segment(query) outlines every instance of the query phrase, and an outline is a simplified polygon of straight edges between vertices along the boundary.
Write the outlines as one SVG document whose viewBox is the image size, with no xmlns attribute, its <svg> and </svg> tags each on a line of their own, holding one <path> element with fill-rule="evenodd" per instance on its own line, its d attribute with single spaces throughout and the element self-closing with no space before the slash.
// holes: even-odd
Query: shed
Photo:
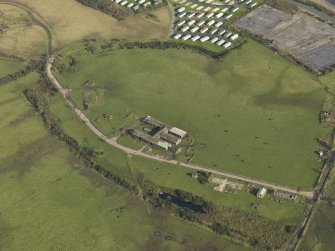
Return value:
<svg viewBox="0 0 335 251">
<path fill-rule="evenodd" d="M 168 150 L 171 146 L 171 144 L 167 143 L 168 142 L 158 141 L 157 144 L 157 146 L 165 150 Z"/>
<path fill-rule="evenodd" d="M 260 198 L 264 198 L 267 192 L 268 191 L 264 188 L 260 188 L 257 193 L 257 197 Z"/>
<path fill-rule="evenodd" d="M 187 132 L 178 128 L 174 127 L 172 128 L 168 131 L 168 133 L 178 137 L 181 138 L 183 138 L 187 136 Z"/>
</svg>

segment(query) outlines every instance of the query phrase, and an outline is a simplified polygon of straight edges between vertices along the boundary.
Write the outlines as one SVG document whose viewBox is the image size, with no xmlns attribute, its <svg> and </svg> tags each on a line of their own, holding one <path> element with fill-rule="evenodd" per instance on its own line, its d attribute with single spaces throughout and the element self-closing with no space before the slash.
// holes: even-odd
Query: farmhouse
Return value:
<svg viewBox="0 0 335 251">
<path fill-rule="evenodd" d="M 291 194 L 275 190 L 273 195 L 276 197 L 278 197 L 284 199 L 291 200 L 295 200 L 296 198 L 296 196 L 295 195 L 291 195 Z"/>
<path fill-rule="evenodd" d="M 181 138 L 179 138 L 170 134 L 164 133 L 163 132 L 160 136 L 160 140 L 161 139 L 165 141 L 174 145 L 177 145 L 181 143 Z"/>
<path fill-rule="evenodd" d="M 171 128 L 168 132 L 170 134 L 182 139 L 183 138 L 187 136 L 187 132 L 175 127 Z"/>
<path fill-rule="evenodd" d="M 146 116 L 143 120 L 144 123 L 156 128 L 161 128 L 161 129 L 165 127 L 166 125 L 163 123 L 155 119 L 150 116 Z"/>
<path fill-rule="evenodd" d="M 264 188 L 260 188 L 257 193 L 257 197 L 260 198 L 264 198 L 267 192 L 268 191 Z"/>
</svg>

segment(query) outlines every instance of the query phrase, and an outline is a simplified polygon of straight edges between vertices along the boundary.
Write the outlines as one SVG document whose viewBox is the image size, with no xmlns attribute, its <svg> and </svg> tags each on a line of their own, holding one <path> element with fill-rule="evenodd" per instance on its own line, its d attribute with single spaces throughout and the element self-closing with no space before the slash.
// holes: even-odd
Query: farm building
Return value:
<svg viewBox="0 0 335 251">
<path fill-rule="evenodd" d="M 296 196 L 295 195 L 291 195 L 291 194 L 275 190 L 273 195 L 276 197 L 278 197 L 284 199 L 291 200 L 295 200 L 296 198 Z"/>
<path fill-rule="evenodd" d="M 179 138 L 170 134 L 164 133 L 163 132 L 160 136 L 161 139 L 167 142 L 172 144 L 173 145 L 177 145 L 181 143 L 181 138 Z"/>
<path fill-rule="evenodd" d="M 257 197 L 260 198 L 264 198 L 267 192 L 268 191 L 264 188 L 260 188 L 257 193 Z"/>
<path fill-rule="evenodd" d="M 166 125 L 163 123 L 155 119 L 150 116 L 146 116 L 143 120 L 144 123 L 156 128 L 156 127 L 159 128 L 164 128 Z"/>
<path fill-rule="evenodd" d="M 180 138 L 183 138 L 187 136 L 187 132 L 175 127 L 171 128 L 168 132 L 168 133 Z"/>
<path fill-rule="evenodd" d="M 132 133 L 132 137 L 133 137 L 144 142 L 153 146 L 159 147 L 160 148 L 164 150 L 169 150 L 169 149 L 171 146 L 171 144 L 157 140 L 148 135 L 138 131 L 134 130 Z"/>
</svg>

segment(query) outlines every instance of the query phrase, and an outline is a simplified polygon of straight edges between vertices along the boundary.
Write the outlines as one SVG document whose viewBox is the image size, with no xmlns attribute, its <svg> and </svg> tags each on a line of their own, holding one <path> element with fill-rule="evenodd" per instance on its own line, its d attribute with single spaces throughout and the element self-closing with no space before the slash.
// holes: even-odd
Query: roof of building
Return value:
<svg viewBox="0 0 335 251">
<path fill-rule="evenodd" d="M 169 142 L 173 142 L 175 144 L 179 142 L 180 142 L 181 139 L 177 137 L 170 134 L 164 133 L 163 133 L 159 136 L 164 140 L 165 140 Z"/>
<path fill-rule="evenodd" d="M 187 134 L 187 132 L 178 128 L 174 127 L 172 128 L 168 131 L 174 134 L 178 135 L 182 137 L 185 137 Z"/>
<path fill-rule="evenodd" d="M 165 124 L 155 119 L 150 116 L 146 116 L 143 120 L 145 123 L 153 125 L 157 127 L 163 128 L 164 126 L 165 128 Z"/>
<path fill-rule="evenodd" d="M 265 195 L 267 192 L 268 191 L 264 188 L 260 188 L 257 194 L 258 195 L 265 196 Z"/>
<path fill-rule="evenodd" d="M 153 144 L 157 144 L 158 142 L 157 140 L 146 134 L 136 130 L 134 130 L 132 134 L 132 136 L 140 138 L 143 140 L 147 141 Z"/>
<path fill-rule="evenodd" d="M 171 147 L 171 144 L 167 143 L 168 142 L 158 141 L 157 144 L 157 146 L 159 146 L 165 149 L 167 149 Z"/>
</svg>

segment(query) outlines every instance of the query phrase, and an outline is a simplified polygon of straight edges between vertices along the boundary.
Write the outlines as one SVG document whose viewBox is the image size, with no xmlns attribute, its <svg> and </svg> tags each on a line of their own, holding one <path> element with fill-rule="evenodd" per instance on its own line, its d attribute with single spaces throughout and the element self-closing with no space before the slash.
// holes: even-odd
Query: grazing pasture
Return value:
<svg viewBox="0 0 335 251">
<path fill-rule="evenodd" d="M 186 150 L 194 154 L 192 162 L 223 170 L 294 187 L 312 188 L 322 167 L 322 163 L 318 161 L 318 156 L 313 152 L 320 148 L 315 138 L 330 139 L 331 128 L 319 124 L 319 113 L 324 101 L 326 94 L 315 76 L 307 72 L 254 41 L 250 39 L 241 49 L 233 51 L 222 60 L 218 61 L 188 50 L 122 49 L 104 53 L 74 56 L 75 65 L 58 75 L 59 80 L 73 91 L 69 94 L 81 108 L 84 98 L 90 101 L 89 109 L 85 111 L 91 120 L 105 133 L 110 136 L 120 135 L 120 130 L 131 127 L 144 115 L 150 115 L 170 125 L 174 125 L 187 131 L 195 140 Z M 83 86 L 86 80 L 94 80 L 97 85 L 90 87 Z M 113 116 L 113 120 L 105 120 L 102 115 L 107 112 Z M 68 63 L 68 57 L 64 57 L 62 63 Z"/>
<path fill-rule="evenodd" d="M 0 57 L 0 78 L 4 77 L 17 71 L 24 67 L 24 63 L 19 61 L 2 57 Z"/>
<path fill-rule="evenodd" d="M 0 121 L 1 134 L 0 173 L 0 250 L 48 250 L 52 249 L 65 250 L 176 250 L 217 250 L 223 248 L 230 250 L 249 250 L 249 248 L 232 243 L 223 238 L 218 238 L 211 232 L 175 218 L 147 208 L 142 200 L 110 182 L 85 167 L 69 150 L 66 146 L 50 135 L 44 126 L 40 117 L 31 106 L 22 93 L 26 88 L 35 88 L 35 83 L 39 77 L 35 72 L 0 87 L 0 106 L 1 110 Z M 75 123 L 86 129 L 75 117 L 71 128 L 76 129 Z M 112 154 L 116 166 L 119 162 Z M 66 107 L 61 107 L 65 115 Z M 56 96 L 54 100 L 57 104 Z"/>
</svg>

